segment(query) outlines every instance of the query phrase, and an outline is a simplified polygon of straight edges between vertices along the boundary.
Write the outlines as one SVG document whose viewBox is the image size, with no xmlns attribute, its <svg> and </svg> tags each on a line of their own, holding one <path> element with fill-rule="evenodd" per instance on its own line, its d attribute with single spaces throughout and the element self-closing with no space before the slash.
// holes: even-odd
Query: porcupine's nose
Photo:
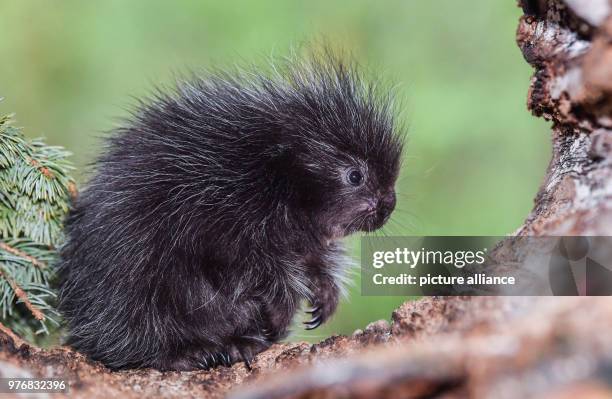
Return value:
<svg viewBox="0 0 612 399">
<path fill-rule="evenodd" d="M 392 190 L 382 195 L 379 199 L 377 208 L 377 212 L 380 218 L 386 222 L 386 221 L 394 210 L 396 203 L 396 196 L 395 191 Z"/>
</svg>

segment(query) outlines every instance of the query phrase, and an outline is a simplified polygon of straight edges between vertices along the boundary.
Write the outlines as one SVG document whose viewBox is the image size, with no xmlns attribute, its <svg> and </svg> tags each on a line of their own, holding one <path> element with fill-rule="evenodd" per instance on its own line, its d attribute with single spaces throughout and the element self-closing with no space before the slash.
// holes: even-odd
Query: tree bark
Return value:
<svg viewBox="0 0 612 399">
<path fill-rule="evenodd" d="M 409 397 L 546 398 L 611 397 L 612 388 L 612 302 L 605 298 L 587 297 L 561 298 L 432 297 L 406 303 L 392 314 L 393 323 L 376 322 L 349 337 L 334 336 L 314 345 L 304 343 L 280 344 L 257 356 L 251 372 L 243 364 L 197 372 L 161 372 L 150 370 L 112 372 L 65 347 L 46 350 L 36 348 L 0 330 L 0 375 L 7 376 L 65 377 L 70 381 L 71 397 L 222 397 L 228 393 L 235 398 Z M 517 41 L 526 61 L 535 69 L 529 88 L 527 107 L 534 115 L 552 121 L 553 154 L 544 181 L 535 199 L 535 207 L 515 234 L 524 235 L 612 235 L 612 16 L 612 4 L 606 0 L 523 0 L 518 3 L 524 12 L 518 24 Z"/>
<path fill-rule="evenodd" d="M 535 68 L 528 94 L 527 107 L 536 115 L 552 121 L 553 152 L 545 180 L 535 200 L 535 207 L 518 233 L 532 235 L 612 235 L 612 190 L 610 165 L 612 149 L 612 34 L 611 4 L 606 0 L 572 0 L 562 1 L 533 0 L 521 2 L 525 14 L 520 20 L 517 32 L 517 42 L 526 60 Z"/>
</svg>

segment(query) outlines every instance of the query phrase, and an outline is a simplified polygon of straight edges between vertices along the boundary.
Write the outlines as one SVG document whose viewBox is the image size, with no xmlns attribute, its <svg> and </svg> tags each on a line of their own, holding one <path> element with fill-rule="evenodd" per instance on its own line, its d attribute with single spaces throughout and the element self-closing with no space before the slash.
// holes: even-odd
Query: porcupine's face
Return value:
<svg viewBox="0 0 612 399">
<path fill-rule="evenodd" d="M 389 131 L 378 131 L 374 130 L 349 136 L 356 141 L 317 144 L 313 146 L 304 145 L 305 151 L 299 158 L 298 166 L 303 172 L 304 179 L 301 185 L 301 195 L 310 211 L 315 222 L 329 239 L 340 238 L 358 231 L 370 232 L 380 228 L 386 223 L 396 206 L 395 184 L 399 173 L 402 147 L 399 138 Z M 366 139 L 359 141 L 359 136 Z M 380 125 L 379 129 L 386 128 Z"/>
<path fill-rule="evenodd" d="M 402 141 L 394 126 L 394 109 L 392 91 L 386 90 L 377 80 L 367 84 L 362 78 L 358 67 L 350 61 L 346 63 L 328 52 L 309 61 L 294 65 L 289 70 L 287 79 L 275 93 L 273 83 L 266 86 L 266 91 L 275 94 L 270 103 L 282 98 L 280 104 L 274 107 L 273 113 L 280 112 L 280 137 L 283 156 L 276 169 L 289 183 L 288 189 L 279 191 L 279 195 L 290 195 L 289 204 L 294 204 L 293 212 L 307 217 L 318 232 L 326 239 L 340 238 L 358 231 L 372 231 L 384 226 L 396 206 L 395 184 L 399 172 L 402 149 Z"/>
</svg>

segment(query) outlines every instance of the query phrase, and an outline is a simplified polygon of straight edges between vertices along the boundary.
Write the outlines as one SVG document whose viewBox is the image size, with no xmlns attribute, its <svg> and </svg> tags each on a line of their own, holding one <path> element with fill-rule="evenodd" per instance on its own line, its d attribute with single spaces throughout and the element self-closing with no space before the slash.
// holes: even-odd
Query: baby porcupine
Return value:
<svg viewBox="0 0 612 399">
<path fill-rule="evenodd" d="M 313 55 L 304 59 L 285 62 L 268 74 L 254 72 L 214 73 L 177 84 L 176 90 L 141 103 L 132 118 L 110 136 L 89 183 L 76 201 L 67 222 L 67 243 L 61 251 L 59 305 L 69 329 L 69 345 L 112 368 L 152 367 L 164 370 L 188 370 L 245 361 L 248 367 L 252 357 L 287 335 L 289 326 L 303 299 L 310 302 L 312 319 L 305 328 L 316 328 L 334 313 L 348 260 L 339 239 L 354 232 L 376 230 L 387 221 L 396 204 L 394 185 L 398 174 L 402 149 L 401 135 L 395 132 L 390 96 L 360 78 L 357 68 L 331 55 Z"/>
</svg>

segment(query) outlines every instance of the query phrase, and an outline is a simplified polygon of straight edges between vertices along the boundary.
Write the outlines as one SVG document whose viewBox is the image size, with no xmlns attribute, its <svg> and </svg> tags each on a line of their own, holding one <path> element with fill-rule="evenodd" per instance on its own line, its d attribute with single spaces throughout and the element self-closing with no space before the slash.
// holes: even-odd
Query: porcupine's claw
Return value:
<svg viewBox="0 0 612 399">
<path fill-rule="evenodd" d="M 195 359 L 195 362 L 200 369 L 207 370 L 211 369 L 219 365 L 218 359 L 216 354 L 209 352 L 205 352 L 204 354 Z"/>
<path fill-rule="evenodd" d="M 311 278 L 312 287 L 310 288 L 311 293 L 308 299 L 311 308 L 305 310 L 306 314 L 310 314 L 310 320 L 304 322 L 305 330 L 311 330 L 316 328 L 331 318 L 337 306 L 339 295 L 339 288 L 335 281 L 327 276 L 314 274 Z"/>
<path fill-rule="evenodd" d="M 209 362 L 205 359 L 197 361 L 197 364 L 201 369 L 206 370 L 209 368 L 208 363 Z"/>
<path fill-rule="evenodd" d="M 305 329 L 307 330 L 311 330 L 316 328 L 321 325 L 322 321 L 322 318 L 320 314 L 316 314 L 311 320 L 302 323 L 306 325 Z"/>
<path fill-rule="evenodd" d="M 245 367 L 250 371 L 252 371 L 252 367 L 251 364 L 253 360 L 253 358 L 252 351 L 248 347 L 246 348 L 238 348 L 241 357 L 245 364 Z"/>
<path fill-rule="evenodd" d="M 256 354 L 264 350 L 270 346 L 270 343 L 262 338 L 264 337 L 246 336 L 234 337 L 227 350 L 231 363 L 244 362 L 246 368 L 250 371 L 252 371 L 252 364 Z M 269 334 L 269 330 L 265 329 L 261 329 L 260 331 L 266 330 Z"/>
<path fill-rule="evenodd" d="M 306 313 L 313 314 L 319 312 L 321 308 L 320 304 L 319 306 L 315 306 L 309 309 L 305 310 Z"/>
<path fill-rule="evenodd" d="M 225 366 L 227 367 L 231 367 L 232 364 L 230 356 L 227 352 L 224 352 L 220 354 L 221 359 L 222 359 L 221 363 Z"/>
</svg>

